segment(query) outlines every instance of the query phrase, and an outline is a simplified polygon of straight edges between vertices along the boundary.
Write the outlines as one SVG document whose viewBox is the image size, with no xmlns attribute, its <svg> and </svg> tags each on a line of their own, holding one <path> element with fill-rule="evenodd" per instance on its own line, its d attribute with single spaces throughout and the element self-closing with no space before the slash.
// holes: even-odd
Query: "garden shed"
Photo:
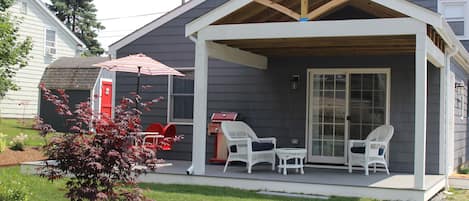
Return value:
<svg viewBox="0 0 469 201">
<path fill-rule="evenodd" d="M 40 83 L 45 85 L 45 87 L 53 91 L 57 92 L 58 89 L 64 89 L 69 96 L 70 107 L 74 108 L 77 103 L 89 100 L 91 101 L 91 106 L 95 112 L 105 114 L 111 114 L 114 97 L 113 92 L 113 85 L 115 78 L 114 73 L 98 67 L 94 67 L 93 64 L 99 63 L 110 59 L 106 57 L 63 57 L 58 59 L 47 67 L 43 75 Z M 56 114 L 54 106 L 50 103 L 41 98 L 39 105 L 40 105 L 38 113 L 43 120 L 52 125 L 55 130 L 62 131 L 67 131 L 68 127 L 62 117 Z M 43 92 L 40 92 L 42 97 Z"/>
</svg>

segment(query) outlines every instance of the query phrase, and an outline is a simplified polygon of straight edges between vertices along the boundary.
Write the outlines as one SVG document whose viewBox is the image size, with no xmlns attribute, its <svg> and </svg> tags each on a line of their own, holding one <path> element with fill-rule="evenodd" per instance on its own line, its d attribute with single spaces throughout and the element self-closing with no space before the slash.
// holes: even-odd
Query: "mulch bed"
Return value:
<svg viewBox="0 0 469 201">
<path fill-rule="evenodd" d="M 453 178 L 456 178 L 469 179 L 469 174 L 454 174 L 449 177 Z"/>
<path fill-rule="evenodd" d="M 0 153 L 0 166 L 8 166 L 17 165 L 22 162 L 27 162 L 32 161 L 43 160 L 47 159 L 41 151 L 37 148 L 26 148 L 25 151 L 15 151 L 8 149 L 7 148 L 4 152 Z"/>
</svg>

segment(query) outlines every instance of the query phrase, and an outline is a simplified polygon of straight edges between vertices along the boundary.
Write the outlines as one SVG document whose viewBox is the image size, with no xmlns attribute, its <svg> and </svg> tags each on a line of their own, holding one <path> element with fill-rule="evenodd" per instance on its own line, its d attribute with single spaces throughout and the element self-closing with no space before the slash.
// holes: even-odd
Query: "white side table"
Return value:
<svg viewBox="0 0 469 201">
<path fill-rule="evenodd" d="M 276 167 L 278 167 L 278 171 L 280 174 L 283 168 L 283 174 L 287 176 L 287 170 L 288 168 L 292 168 L 296 169 L 296 172 L 301 171 L 301 174 L 304 174 L 303 166 L 303 161 L 305 158 L 307 153 L 306 149 L 300 148 L 277 148 L 279 149 L 275 149 L 275 152 L 280 161 L 280 164 Z M 288 164 L 287 160 L 291 160 L 289 159 L 294 159 L 294 164 Z"/>
</svg>

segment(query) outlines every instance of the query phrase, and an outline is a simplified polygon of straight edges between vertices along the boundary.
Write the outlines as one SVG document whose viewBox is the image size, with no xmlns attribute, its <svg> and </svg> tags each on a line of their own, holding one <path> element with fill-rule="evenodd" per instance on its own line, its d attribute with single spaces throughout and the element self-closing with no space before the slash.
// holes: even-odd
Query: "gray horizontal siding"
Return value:
<svg viewBox="0 0 469 201">
<path fill-rule="evenodd" d="M 206 13 L 210 10 L 225 2 L 227 0 L 209 0 L 169 22 L 157 29 L 134 41 L 130 44 L 122 48 L 117 51 L 117 57 L 122 57 L 130 54 L 143 53 L 172 67 L 194 67 L 194 43 L 184 36 L 185 24 Z M 154 122 L 166 123 L 167 119 L 167 89 L 168 85 L 166 76 L 142 76 L 142 85 L 150 85 L 153 87 L 142 91 L 142 97 L 146 100 L 158 97 L 164 97 L 165 99 L 154 105 L 152 111 L 144 113 L 142 118 L 144 127 Z M 185 136 L 182 141 L 174 144 L 173 150 L 169 152 L 160 152 L 157 156 L 167 159 L 191 160 L 192 144 L 192 126 L 177 126 L 177 134 Z M 129 92 L 134 92 L 136 88 L 136 75 L 127 73 L 117 73 L 116 78 L 117 85 L 116 92 L 116 101 L 118 101 L 124 96 L 129 96 Z M 212 155 L 213 138 L 208 138 L 207 151 L 208 157 Z"/>
<path fill-rule="evenodd" d="M 209 60 L 208 112 L 227 111 L 239 112 L 242 119 L 250 124 L 259 136 L 276 136 L 280 147 L 305 146 L 306 87 L 306 71 L 308 67 L 355 67 L 359 68 L 370 67 L 388 67 L 392 68 L 391 123 L 396 127 L 396 132 L 391 143 L 390 166 L 393 171 L 411 172 L 413 168 L 414 124 L 414 91 L 408 89 L 414 89 L 414 60 L 413 56 L 391 56 L 387 57 L 293 58 L 269 58 L 269 69 L 264 71 L 215 60 Z M 184 37 L 184 25 L 214 7 L 221 4 L 224 0 L 210 0 L 171 21 L 117 51 L 117 56 L 121 57 L 136 53 L 144 53 L 170 66 L 177 67 L 192 67 L 194 63 L 194 46 L 193 42 Z M 439 96 L 437 88 L 439 75 L 437 69 L 429 66 L 429 107 L 427 151 L 427 171 L 435 173 L 438 167 L 438 118 Z M 190 160 L 192 147 L 192 126 L 177 126 L 178 133 L 185 136 L 184 140 L 174 145 L 174 151 L 158 153 L 162 157 L 168 159 L 179 159 Z M 155 86 L 142 92 L 142 96 L 147 99 L 151 97 L 167 96 L 167 78 L 162 76 L 143 76 L 142 84 Z M 124 73 L 117 73 L 117 100 L 135 90 L 136 75 Z M 166 123 L 167 102 L 165 100 L 155 105 L 151 112 L 144 113 L 143 118 L 144 127 L 153 122 Z M 293 91 L 289 89 L 289 77 L 293 74 L 301 74 L 301 80 L 300 88 Z M 212 155 L 213 138 L 209 137 L 207 144 L 207 159 Z M 293 138 L 299 139 L 300 145 L 290 144 Z"/>
<path fill-rule="evenodd" d="M 459 113 L 455 104 L 454 131 L 454 167 L 457 168 L 461 165 L 467 162 L 469 158 L 469 148 L 468 150 L 469 140 L 468 119 L 466 118 L 462 119 L 461 116 L 456 115 Z M 451 63 L 452 67 L 451 70 L 455 73 L 456 81 L 463 82 L 468 86 L 468 81 L 469 75 L 464 71 L 460 65 L 459 65 L 453 60 Z"/>
<path fill-rule="evenodd" d="M 408 0 L 411 2 L 428 9 L 433 11 L 436 12 L 437 12 L 437 4 L 438 6 L 437 0 Z"/>
<path fill-rule="evenodd" d="M 464 47 L 468 50 L 469 50 L 469 40 L 465 40 L 461 41 Z"/>
</svg>

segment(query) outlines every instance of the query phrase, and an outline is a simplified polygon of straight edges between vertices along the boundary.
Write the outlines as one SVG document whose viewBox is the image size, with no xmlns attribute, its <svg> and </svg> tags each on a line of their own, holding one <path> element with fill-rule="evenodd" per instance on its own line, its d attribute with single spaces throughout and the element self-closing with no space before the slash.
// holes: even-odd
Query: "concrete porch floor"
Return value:
<svg viewBox="0 0 469 201">
<path fill-rule="evenodd" d="M 173 166 L 162 167 L 158 169 L 153 173 L 142 175 L 139 179 L 144 182 L 205 185 L 224 186 L 252 190 L 266 190 L 283 192 L 324 195 L 349 196 L 356 197 L 367 197 L 390 200 L 428 200 L 441 190 L 445 184 L 443 175 L 426 175 L 426 184 L 425 189 L 414 189 L 414 177 L 412 174 L 400 173 L 392 173 L 392 171 L 390 176 L 383 172 L 374 173 L 370 172 L 370 176 L 365 176 L 362 170 L 355 170 L 350 175 L 346 169 L 304 168 L 305 174 L 301 175 L 293 170 L 289 170 L 288 175 L 284 175 L 280 174 L 276 171 L 272 171 L 270 165 L 254 165 L 252 174 L 248 174 L 245 166 L 229 166 L 227 172 L 223 174 L 223 165 L 215 165 L 207 164 L 206 169 L 206 175 L 202 176 L 198 176 L 186 175 L 187 168 L 191 165 L 191 161 L 166 161 Z"/>
</svg>

